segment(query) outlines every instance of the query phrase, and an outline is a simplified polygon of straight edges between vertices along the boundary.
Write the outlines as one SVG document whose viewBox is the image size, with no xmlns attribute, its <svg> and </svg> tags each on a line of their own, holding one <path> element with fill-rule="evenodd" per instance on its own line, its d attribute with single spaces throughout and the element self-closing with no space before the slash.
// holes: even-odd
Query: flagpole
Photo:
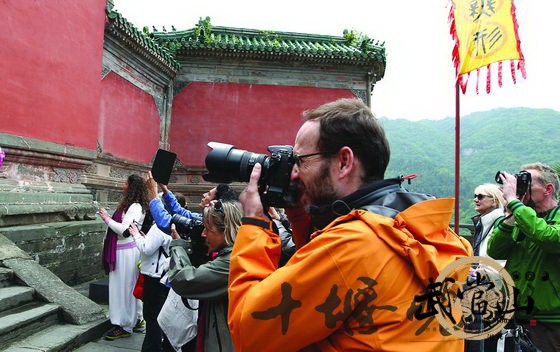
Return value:
<svg viewBox="0 0 560 352">
<path fill-rule="evenodd" d="M 456 81 L 455 92 L 455 154 L 455 211 L 454 228 L 456 233 L 459 234 L 459 214 L 460 192 L 460 130 L 460 91 L 459 81 L 457 77 Z"/>
</svg>

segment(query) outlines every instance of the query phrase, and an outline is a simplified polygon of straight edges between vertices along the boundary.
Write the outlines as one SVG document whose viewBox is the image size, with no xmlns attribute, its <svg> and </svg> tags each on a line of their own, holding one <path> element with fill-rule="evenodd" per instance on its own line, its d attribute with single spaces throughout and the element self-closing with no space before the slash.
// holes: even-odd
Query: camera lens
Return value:
<svg viewBox="0 0 560 352">
<path fill-rule="evenodd" d="M 206 155 L 205 163 L 208 173 L 203 175 L 204 180 L 218 183 L 223 182 L 227 183 L 235 181 L 244 182 L 249 181 L 250 175 L 253 168 L 256 163 L 260 163 L 263 167 L 263 177 L 267 169 L 269 157 L 267 155 L 254 153 L 239 149 L 232 145 L 214 142 L 209 142 L 208 146 L 213 149 Z"/>
</svg>

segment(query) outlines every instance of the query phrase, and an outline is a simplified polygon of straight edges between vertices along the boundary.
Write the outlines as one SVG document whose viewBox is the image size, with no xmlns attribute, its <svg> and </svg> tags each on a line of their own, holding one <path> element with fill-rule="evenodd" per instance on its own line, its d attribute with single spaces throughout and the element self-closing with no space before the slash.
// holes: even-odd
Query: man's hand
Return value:
<svg viewBox="0 0 560 352">
<path fill-rule="evenodd" d="M 506 200 L 506 204 L 513 200 L 518 198 L 517 197 L 516 193 L 517 189 L 517 178 L 513 175 L 507 172 L 503 172 L 499 176 L 503 183 L 502 191 L 504 198 Z"/>
<path fill-rule="evenodd" d="M 244 216 L 251 217 L 265 217 L 262 204 L 258 190 L 258 181 L 261 175 L 261 166 L 258 162 L 253 168 L 251 174 L 249 183 L 246 189 L 240 194 L 239 199 L 242 205 L 244 212 Z"/>
<path fill-rule="evenodd" d="M 311 233 L 311 218 L 306 212 L 303 207 L 299 206 L 294 208 L 286 208 L 285 211 L 292 228 L 292 238 L 295 244 L 298 249 L 302 247 L 309 242 L 309 238 Z"/>
<path fill-rule="evenodd" d="M 181 238 L 176 229 L 176 228 L 175 224 L 171 224 L 171 237 L 174 239 L 179 239 Z"/>
<path fill-rule="evenodd" d="M 167 186 L 167 185 L 159 183 L 158 184 L 158 185 L 162 190 L 164 194 L 167 194 L 169 191 L 168 187 Z"/>
<path fill-rule="evenodd" d="M 150 200 L 157 198 L 157 194 L 158 186 L 156 182 L 153 178 L 151 172 L 149 170 L 146 178 L 146 182 L 148 194 Z"/>
<path fill-rule="evenodd" d="M 269 215 L 271 219 L 276 220 L 280 220 L 280 216 L 277 211 L 276 208 L 272 207 L 269 207 L 268 214 Z"/>
<path fill-rule="evenodd" d="M 136 224 L 136 222 L 134 222 L 130 224 L 128 229 L 131 236 L 136 236 L 140 235 L 140 232 Z"/>
</svg>

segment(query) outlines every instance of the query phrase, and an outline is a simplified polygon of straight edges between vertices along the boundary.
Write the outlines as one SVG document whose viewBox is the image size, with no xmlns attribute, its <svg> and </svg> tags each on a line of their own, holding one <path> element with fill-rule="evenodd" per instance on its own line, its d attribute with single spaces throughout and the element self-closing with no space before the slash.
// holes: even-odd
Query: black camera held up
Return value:
<svg viewBox="0 0 560 352">
<path fill-rule="evenodd" d="M 297 189 L 290 183 L 291 173 L 294 163 L 292 146 L 268 146 L 269 156 L 238 149 L 232 145 L 209 141 L 208 146 L 213 149 L 207 154 L 205 162 L 208 173 L 202 176 L 206 181 L 220 183 L 229 183 L 233 181 L 248 182 L 253 168 L 256 163 L 260 163 L 262 167 L 261 177 L 258 182 L 259 192 L 264 206 L 287 207 L 293 207 L 297 201 Z"/>
<path fill-rule="evenodd" d="M 532 178 L 531 179 L 531 174 L 527 171 L 521 171 L 517 174 L 514 174 L 517 180 L 516 193 L 517 197 L 522 197 L 527 191 L 530 187 Z M 500 175 L 504 173 L 504 171 L 498 171 L 495 176 L 495 180 L 498 184 L 502 184 L 503 183 L 501 179 L 500 180 Z"/>
<path fill-rule="evenodd" d="M 209 260 L 208 253 L 208 248 L 202 235 L 204 228 L 203 222 L 201 220 L 193 218 L 188 218 L 178 214 L 174 214 L 171 219 L 171 224 L 175 224 L 176 229 L 182 239 L 187 240 L 187 253 L 193 265 L 196 266 L 203 264 Z"/>
</svg>

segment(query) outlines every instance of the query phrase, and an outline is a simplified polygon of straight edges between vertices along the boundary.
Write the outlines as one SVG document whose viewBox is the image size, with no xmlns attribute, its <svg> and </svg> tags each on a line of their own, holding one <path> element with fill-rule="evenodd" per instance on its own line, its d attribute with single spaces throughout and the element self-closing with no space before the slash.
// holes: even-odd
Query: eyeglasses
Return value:
<svg viewBox="0 0 560 352">
<path fill-rule="evenodd" d="M 325 151 L 321 151 L 319 152 L 312 153 L 301 155 L 293 154 L 293 158 L 295 163 L 298 167 L 303 163 L 303 159 L 309 157 L 319 155 L 326 155 L 333 154 L 333 152 Z"/>
<path fill-rule="evenodd" d="M 219 199 L 217 200 L 213 200 L 208 203 L 205 207 L 206 208 L 212 209 L 215 211 L 222 213 L 224 213 L 224 209 L 223 204 Z"/>
<path fill-rule="evenodd" d="M 475 199 L 481 200 L 488 197 L 489 198 L 493 198 L 493 197 L 489 195 L 479 194 L 475 194 L 474 196 L 474 200 Z"/>
</svg>

